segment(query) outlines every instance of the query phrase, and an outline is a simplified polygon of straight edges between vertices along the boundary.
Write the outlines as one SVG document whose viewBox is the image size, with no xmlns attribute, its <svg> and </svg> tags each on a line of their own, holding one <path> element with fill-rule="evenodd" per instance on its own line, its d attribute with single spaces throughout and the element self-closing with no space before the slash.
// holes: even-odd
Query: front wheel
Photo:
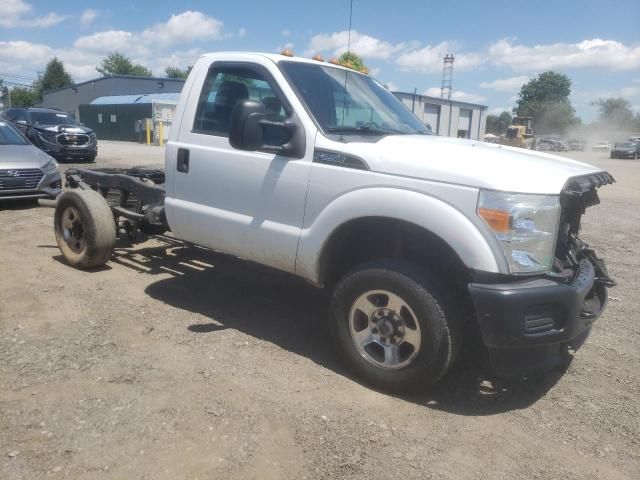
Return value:
<svg viewBox="0 0 640 480">
<path fill-rule="evenodd" d="M 57 244 L 67 263 L 74 267 L 83 269 L 96 267 L 105 264 L 111 256 L 116 237 L 116 232 L 114 218 L 110 208 L 105 199 L 97 191 L 74 189 L 65 192 L 58 197 L 54 217 L 54 227 Z"/>
<path fill-rule="evenodd" d="M 454 360 L 460 343 L 460 317 L 453 302 L 437 287 L 431 275 L 404 262 L 388 261 L 367 264 L 346 275 L 339 283 L 334 292 L 331 303 L 331 329 L 339 351 L 349 367 L 367 383 L 377 388 L 394 392 L 423 389 L 434 383 L 444 375 Z"/>
</svg>

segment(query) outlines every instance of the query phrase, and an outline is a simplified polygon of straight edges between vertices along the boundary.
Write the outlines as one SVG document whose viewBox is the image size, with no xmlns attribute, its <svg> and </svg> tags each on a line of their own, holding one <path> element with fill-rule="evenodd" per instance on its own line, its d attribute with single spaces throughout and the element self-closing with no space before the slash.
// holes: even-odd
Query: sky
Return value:
<svg viewBox="0 0 640 480">
<path fill-rule="evenodd" d="M 354 0 L 350 49 L 363 57 L 373 76 L 394 90 L 440 95 L 442 59 L 447 52 L 455 54 L 452 98 L 484 104 L 495 114 L 512 108 L 522 84 L 544 71 L 553 70 L 567 74 L 573 83 L 571 100 L 579 116 L 588 123 L 598 116 L 591 102 L 600 97 L 621 96 L 630 101 L 634 109 L 640 112 L 640 0 L 593 1 L 589 0 L 484 1 Z M 328 59 L 347 50 L 350 0 L 294 1 L 176 1 L 148 0 L 72 1 L 0 0 L 0 79 L 17 84 L 33 81 L 53 56 L 60 58 L 76 82 L 100 76 L 94 69 L 109 52 L 119 51 L 161 76 L 166 66 L 186 67 L 193 64 L 202 53 L 225 50 L 278 52 L 290 47 L 296 55 L 309 56 L 319 53 Z"/>
</svg>

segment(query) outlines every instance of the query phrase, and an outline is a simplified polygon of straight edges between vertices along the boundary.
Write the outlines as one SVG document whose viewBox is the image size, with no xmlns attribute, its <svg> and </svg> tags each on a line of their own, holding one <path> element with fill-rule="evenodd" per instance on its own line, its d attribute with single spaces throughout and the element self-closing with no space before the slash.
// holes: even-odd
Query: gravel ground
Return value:
<svg viewBox="0 0 640 480">
<path fill-rule="evenodd" d="M 477 479 L 637 479 L 640 468 L 640 307 L 639 256 L 634 253 L 640 233 L 640 162 L 612 160 L 587 152 L 573 156 L 606 167 L 619 182 L 601 190 L 602 205 L 590 209 L 584 223 L 584 235 L 607 261 L 620 286 L 613 290 L 608 310 L 567 369 L 539 378 L 505 382 L 492 377 L 473 350 L 466 351 L 452 372 L 430 392 L 414 397 L 394 397 L 366 388 L 343 372 L 330 349 L 324 324 L 325 299 L 322 293 L 291 277 L 166 238 L 131 246 L 121 242 L 112 262 L 100 271 L 84 272 L 65 267 L 55 244 L 52 226 L 53 209 L 19 204 L 0 206 L 0 479 L 302 479 L 331 478 L 358 479 L 398 478 Z M 161 148 L 101 142 L 99 163 L 120 166 L 161 162 Z"/>
</svg>

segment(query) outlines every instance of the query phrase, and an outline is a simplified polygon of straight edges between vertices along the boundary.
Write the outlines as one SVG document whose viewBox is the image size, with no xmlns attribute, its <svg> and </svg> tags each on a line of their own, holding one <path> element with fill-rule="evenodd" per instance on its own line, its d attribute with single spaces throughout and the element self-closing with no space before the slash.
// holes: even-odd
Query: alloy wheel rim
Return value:
<svg viewBox="0 0 640 480">
<path fill-rule="evenodd" d="M 406 301 L 396 294 L 386 290 L 371 290 L 362 294 L 354 301 L 349 314 L 349 331 L 356 350 L 368 362 L 378 367 L 386 369 L 399 369 L 405 367 L 411 363 L 419 353 L 421 345 L 421 331 L 416 315 Z"/>
</svg>

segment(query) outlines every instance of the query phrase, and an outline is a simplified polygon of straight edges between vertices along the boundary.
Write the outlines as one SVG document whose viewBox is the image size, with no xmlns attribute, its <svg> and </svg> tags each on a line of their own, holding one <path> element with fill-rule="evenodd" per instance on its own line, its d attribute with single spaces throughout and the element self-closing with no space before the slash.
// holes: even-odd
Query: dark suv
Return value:
<svg viewBox="0 0 640 480">
<path fill-rule="evenodd" d="M 3 117 L 11 122 L 24 133 L 32 143 L 50 155 L 59 160 L 69 160 L 83 159 L 91 162 L 95 161 L 97 153 L 97 141 L 95 133 L 90 129 L 77 123 L 74 118 L 59 110 L 46 108 L 10 108 L 4 112 Z"/>
</svg>

